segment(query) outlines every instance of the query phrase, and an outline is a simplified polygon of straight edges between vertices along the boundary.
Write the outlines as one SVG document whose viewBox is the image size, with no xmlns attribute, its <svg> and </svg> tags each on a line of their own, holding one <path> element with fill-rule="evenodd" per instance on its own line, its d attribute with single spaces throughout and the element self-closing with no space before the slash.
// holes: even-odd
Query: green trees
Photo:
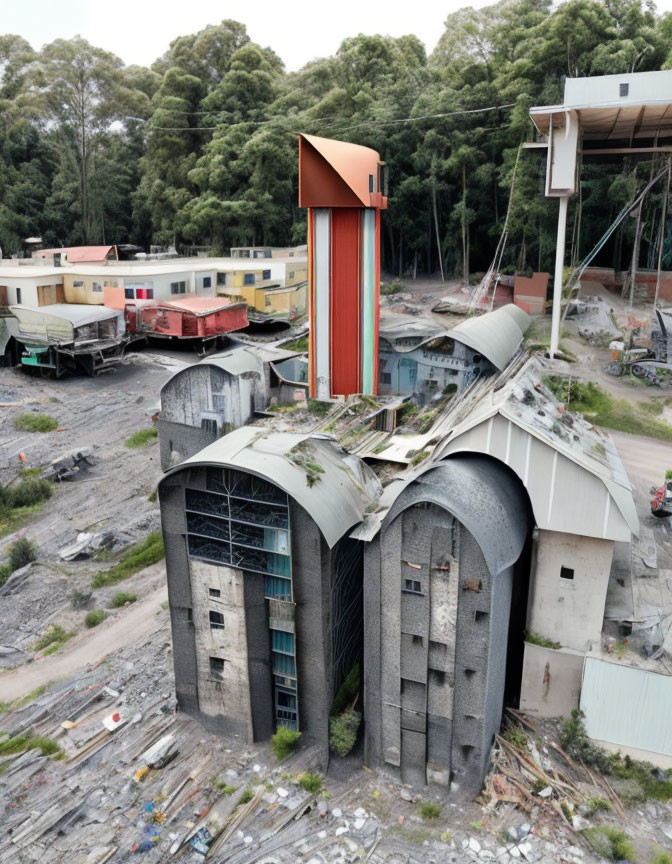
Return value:
<svg viewBox="0 0 672 864">
<path fill-rule="evenodd" d="M 312 61 L 299 71 L 287 74 L 276 53 L 251 41 L 243 24 L 229 20 L 177 38 L 151 68 L 125 67 L 118 58 L 80 39 L 57 40 L 36 54 L 21 36 L 0 35 L 0 246 L 7 255 L 18 251 L 25 236 L 40 233 L 49 244 L 131 241 L 147 245 L 205 246 L 224 254 L 231 245 L 305 242 L 305 215 L 297 206 L 297 133 L 304 132 L 352 141 L 378 149 L 389 175 L 389 208 L 382 216 L 383 267 L 397 275 L 433 272 L 464 278 L 489 266 L 502 230 L 515 174 L 503 266 L 510 269 L 552 268 L 557 204 L 543 198 L 544 153 L 518 149 L 532 134 L 528 107 L 562 100 L 562 78 L 672 68 L 672 15 L 659 16 L 647 0 L 569 0 L 553 8 L 550 0 L 501 0 L 482 10 L 462 9 L 448 16 L 443 33 L 429 58 L 416 36 L 360 35 L 345 39 L 334 56 Z M 614 164 L 610 178 L 587 162 L 582 172 L 582 216 L 575 201 L 569 213 L 574 261 L 591 247 L 635 187 L 634 165 Z M 672 230 L 660 231 L 659 191 L 650 195 L 642 221 L 642 261 L 654 261 L 659 236 L 665 237 L 665 260 L 672 258 Z M 630 256 L 634 229 L 626 221 L 609 248 L 616 266 Z M 650 166 L 640 163 L 638 178 L 644 178 Z"/>
</svg>

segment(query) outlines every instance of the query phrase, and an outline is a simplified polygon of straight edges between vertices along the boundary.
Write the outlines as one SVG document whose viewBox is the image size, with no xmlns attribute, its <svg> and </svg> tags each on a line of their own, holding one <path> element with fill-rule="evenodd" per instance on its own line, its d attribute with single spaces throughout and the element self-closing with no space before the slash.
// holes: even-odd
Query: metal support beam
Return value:
<svg viewBox="0 0 672 864">
<path fill-rule="evenodd" d="M 550 357 L 553 358 L 558 352 L 561 315 L 561 307 L 563 275 L 566 233 L 567 211 L 569 196 L 562 196 L 559 200 L 559 208 L 556 244 L 556 253 L 552 311 L 551 335 L 550 344 Z"/>
</svg>

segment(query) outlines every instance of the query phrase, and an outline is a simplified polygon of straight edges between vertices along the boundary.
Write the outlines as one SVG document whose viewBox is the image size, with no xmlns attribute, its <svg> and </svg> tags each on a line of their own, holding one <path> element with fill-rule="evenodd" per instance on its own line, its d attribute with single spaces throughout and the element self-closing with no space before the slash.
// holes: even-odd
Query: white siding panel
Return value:
<svg viewBox="0 0 672 864">
<path fill-rule="evenodd" d="M 586 729 L 589 737 L 624 747 L 630 747 L 666 755 L 672 757 L 672 677 L 588 657 L 585 661 L 581 697 L 581 708 L 586 715 Z"/>
<path fill-rule="evenodd" d="M 329 400 L 331 396 L 330 347 L 330 307 L 331 231 L 329 210 L 321 208 L 314 211 L 314 265 L 315 333 L 314 337 L 317 398 L 323 400 Z"/>
</svg>

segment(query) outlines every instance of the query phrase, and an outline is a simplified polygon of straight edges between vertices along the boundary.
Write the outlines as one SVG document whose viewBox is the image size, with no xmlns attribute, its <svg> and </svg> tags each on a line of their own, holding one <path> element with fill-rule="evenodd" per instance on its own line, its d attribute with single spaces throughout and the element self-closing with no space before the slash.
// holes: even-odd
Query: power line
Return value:
<svg viewBox="0 0 672 864">
<path fill-rule="evenodd" d="M 438 119 L 489 112 L 514 107 L 518 103 L 507 103 L 496 106 L 490 106 L 483 108 L 467 109 L 389 120 L 382 120 L 372 119 L 345 127 L 339 129 L 340 133 L 373 125 L 395 125 L 416 122 L 429 119 Z M 151 119 L 145 120 L 135 117 L 126 117 L 130 119 L 151 124 L 151 128 L 160 131 L 175 131 L 184 132 L 207 131 L 215 131 L 225 124 L 203 127 L 173 127 L 157 126 L 152 123 Z M 231 125 L 246 125 L 263 126 L 283 123 L 287 120 L 301 120 L 297 117 L 293 118 L 276 117 L 265 121 L 242 121 L 238 124 Z M 334 125 L 339 126 L 339 121 L 335 121 L 330 118 L 316 118 L 312 120 L 304 120 L 305 125 L 320 124 Z"/>
</svg>

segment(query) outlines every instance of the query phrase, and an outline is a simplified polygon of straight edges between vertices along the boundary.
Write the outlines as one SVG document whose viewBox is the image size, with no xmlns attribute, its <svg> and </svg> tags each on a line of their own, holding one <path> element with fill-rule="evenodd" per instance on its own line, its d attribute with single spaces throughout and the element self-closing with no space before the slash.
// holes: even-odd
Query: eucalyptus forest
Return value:
<svg viewBox="0 0 672 864">
<path fill-rule="evenodd" d="M 549 269 L 554 255 L 557 202 L 543 198 L 544 152 L 519 146 L 533 137 L 529 106 L 561 103 L 565 77 L 660 70 L 672 66 L 672 17 L 639 0 L 569 0 L 553 8 L 549 0 L 505 0 L 480 11 L 466 7 L 448 16 L 436 47 L 429 56 L 417 36 L 352 35 L 333 56 L 315 60 L 289 74 L 273 49 L 252 43 L 244 25 L 230 19 L 176 39 L 149 68 L 130 66 L 79 37 L 55 41 L 36 51 L 20 36 L 0 35 L 0 246 L 5 257 L 20 252 L 24 238 L 39 234 L 48 246 L 99 243 L 175 246 L 181 252 L 204 246 L 214 254 L 226 254 L 231 245 L 283 245 L 305 243 L 305 217 L 297 202 L 297 135 L 302 132 L 351 141 L 378 149 L 387 166 L 389 206 L 383 217 L 382 252 L 385 269 L 394 274 L 435 273 L 465 276 L 488 268 L 508 213 L 508 240 L 502 263 L 511 270 Z M 576 261 L 589 249 L 654 168 L 650 162 L 622 160 L 584 163 L 580 192 L 570 209 L 571 256 Z M 646 199 L 642 221 L 642 264 L 654 255 L 664 189 L 656 187 Z M 626 220 L 608 250 L 615 268 L 632 253 L 633 220 Z"/>
</svg>

